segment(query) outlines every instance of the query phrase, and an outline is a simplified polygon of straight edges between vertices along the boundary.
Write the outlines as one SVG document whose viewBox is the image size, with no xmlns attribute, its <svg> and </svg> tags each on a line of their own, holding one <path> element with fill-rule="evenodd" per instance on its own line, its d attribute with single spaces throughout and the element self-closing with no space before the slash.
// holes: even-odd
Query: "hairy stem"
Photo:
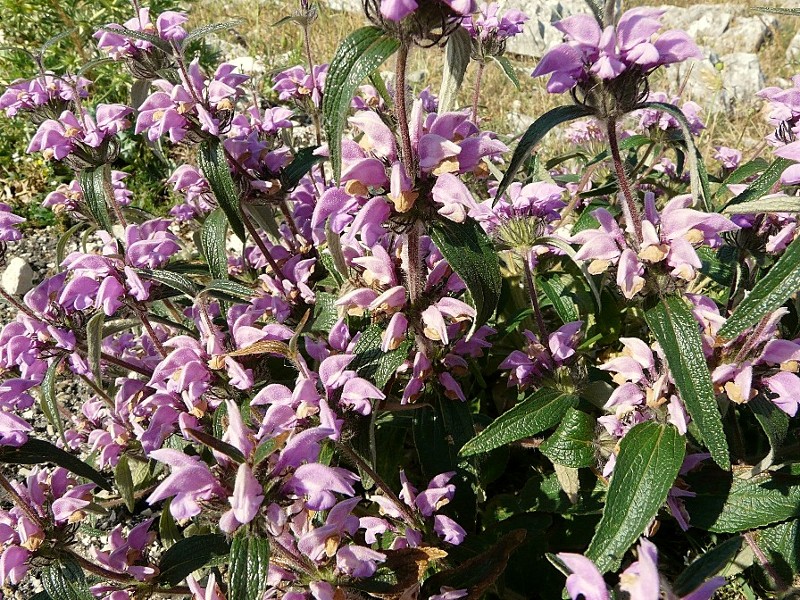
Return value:
<svg viewBox="0 0 800 600">
<path fill-rule="evenodd" d="M 473 92 L 471 118 L 472 122 L 477 124 L 478 111 L 482 80 L 485 68 L 485 64 L 483 61 L 479 61 L 477 71 L 475 84 Z"/>
<path fill-rule="evenodd" d="M 407 40 L 402 40 L 396 56 L 395 75 L 395 112 L 401 140 L 401 159 L 407 175 L 413 178 L 415 171 L 408 119 L 408 111 L 406 91 L 406 79 L 407 63 L 410 47 Z"/>
<path fill-rule="evenodd" d="M 607 121 L 607 135 L 611 154 L 619 186 L 623 196 L 624 202 L 623 208 L 634 230 L 635 238 L 634 248 L 638 251 L 639 246 L 643 240 L 642 227 L 642 218 L 633 195 L 632 187 L 628 179 L 620 153 L 616 129 L 616 119 L 610 116 Z"/>
<path fill-rule="evenodd" d="M 346 444 L 338 442 L 337 447 L 346 458 L 352 462 L 366 473 L 372 478 L 376 485 L 396 506 L 396 507 L 410 525 L 420 527 L 419 520 L 409 508 L 371 466 Z"/>
<path fill-rule="evenodd" d="M 546 343 L 548 334 L 544 320 L 538 300 L 538 298 L 534 283 L 534 279 L 532 270 L 530 266 L 531 251 L 529 250 L 523 258 L 524 268 L 526 281 L 526 285 L 539 332 L 540 340 L 542 344 Z"/>
<path fill-rule="evenodd" d="M 249 216 L 247 214 L 244 208 L 241 212 L 243 222 L 249 233 L 269 264 L 273 271 L 274 275 L 282 280 L 285 278 L 280 267 L 272 256 L 269 250 L 263 240 L 258 233 Z"/>
<path fill-rule="evenodd" d="M 788 587 L 755 540 L 752 532 L 745 532 L 743 536 L 748 545 L 752 550 L 761 565 L 767 573 L 773 580 L 778 591 L 785 591 Z"/>
</svg>

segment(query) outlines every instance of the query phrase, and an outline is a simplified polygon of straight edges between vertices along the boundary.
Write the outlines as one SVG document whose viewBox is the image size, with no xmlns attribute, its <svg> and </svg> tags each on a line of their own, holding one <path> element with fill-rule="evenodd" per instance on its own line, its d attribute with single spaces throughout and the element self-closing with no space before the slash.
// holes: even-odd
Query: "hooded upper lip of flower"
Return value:
<svg viewBox="0 0 800 600">
<path fill-rule="evenodd" d="M 699 49 L 684 31 L 672 30 L 664 32 L 653 41 L 653 37 L 661 27 L 660 18 L 664 13 L 663 9 L 640 7 L 629 10 L 622 15 L 616 26 L 611 25 L 603 29 L 592 15 L 573 15 L 554 24 L 565 36 L 568 41 L 555 47 L 545 54 L 533 72 L 534 77 L 552 74 L 546 88 L 552 93 L 560 93 L 568 90 L 594 75 L 604 80 L 613 79 L 632 67 L 638 67 L 645 71 L 702 55 Z"/>
</svg>

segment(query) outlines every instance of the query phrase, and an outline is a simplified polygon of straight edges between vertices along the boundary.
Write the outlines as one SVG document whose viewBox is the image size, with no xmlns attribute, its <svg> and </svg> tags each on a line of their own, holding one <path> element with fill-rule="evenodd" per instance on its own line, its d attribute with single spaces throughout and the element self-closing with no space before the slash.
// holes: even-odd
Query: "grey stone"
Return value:
<svg viewBox="0 0 800 600">
<path fill-rule="evenodd" d="M 746 52 L 735 52 L 719 56 L 712 51 L 705 48 L 706 59 L 693 59 L 670 67 L 668 71 L 669 90 L 674 93 L 683 85 L 684 89 L 682 96 L 684 100 L 694 100 L 700 102 L 706 111 L 711 114 L 718 112 L 730 112 L 755 100 L 755 94 L 766 85 L 764 73 L 761 68 L 757 54 Z"/>
<path fill-rule="evenodd" d="M 772 31 L 777 28 L 778 20 L 771 16 L 756 16 L 754 17 L 737 17 L 732 24 L 716 42 L 711 42 L 715 49 L 721 53 L 744 52 L 754 53 L 758 51 L 770 36 Z"/>
<path fill-rule="evenodd" d="M 13 257 L 8 263 L 0 279 L 0 284 L 5 292 L 12 295 L 22 295 L 28 292 L 33 286 L 34 271 L 26 259 L 19 257 Z"/>
<path fill-rule="evenodd" d="M 562 34 L 551 25 L 555 22 L 573 14 L 584 13 L 589 10 L 585 0 L 520 0 L 513 3 L 514 8 L 521 10 L 529 16 L 530 20 L 525 24 L 523 33 L 509 40 L 507 44 L 507 51 L 514 54 L 536 57 L 540 57 L 550 48 L 562 41 Z"/>
<path fill-rule="evenodd" d="M 800 62 L 800 30 L 794 36 L 787 47 L 785 56 L 787 61 L 791 63 L 795 63 Z"/>
<path fill-rule="evenodd" d="M 251 56 L 241 56 L 228 60 L 228 62 L 237 66 L 240 72 L 246 74 L 263 74 L 266 72 L 266 68 L 262 60 Z"/>
</svg>

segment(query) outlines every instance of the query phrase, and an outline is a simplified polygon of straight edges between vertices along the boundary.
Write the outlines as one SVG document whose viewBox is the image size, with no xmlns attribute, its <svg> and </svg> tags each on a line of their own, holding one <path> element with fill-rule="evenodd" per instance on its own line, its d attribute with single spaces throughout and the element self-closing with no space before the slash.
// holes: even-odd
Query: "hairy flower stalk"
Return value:
<svg viewBox="0 0 800 600">
<path fill-rule="evenodd" d="M 626 218 L 632 227 L 634 234 L 633 246 L 637 252 L 643 240 L 642 221 L 641 215 L 632 190 L 619 149 L 616 127 L 616 119 L 610 116 L 606 121 L 609 146 L 617 180 L 623 197 L 623 207 Z"/>
</svg>

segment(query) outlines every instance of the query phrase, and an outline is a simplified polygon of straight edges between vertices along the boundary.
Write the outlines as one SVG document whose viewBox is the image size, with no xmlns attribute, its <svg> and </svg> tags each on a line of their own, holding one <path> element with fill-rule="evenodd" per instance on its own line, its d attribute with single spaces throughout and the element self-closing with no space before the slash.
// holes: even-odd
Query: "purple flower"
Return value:
<svg viewBox="0 0 800 600">
<path fill-rule="evenodd" d="M 497 2 L 488 3 L 484 2 L 477 11 L 470 16 L 464 18 L 462 24 L 472 37 L 484 42 L 491 39 L 504 40 L 522 33 L 524 23 L 528 21 L 529 17 L 521 11 L 514 9 L 509 9 L 500 17 L 500 8 Z"/>
<path fill-rule="evenodd" d="M 28 570 L 27 560 L 31 556 L 31 552 L 24 548 L 14 545 L 8 545 L 0 556 L 0 585 L 5 585 L 8 583 L 15 585 L 20 582 Z"/>
<path fill-rule="evenodd" d="M 158 16 L 156 23 L 156 27 L 159 37 L 165 40 L 176 42 L 182 41 L 186 37 L 187 33 L 181 26 L 188 21 L 188 17 L 185 13 L 173 11 L 165 11 Z"/>
<path fill-rule="evenodd" d="M 285 485 L 285 491 L 300 496 L 307 496 L 305 504 L 311 510 L 326 510 L 332 507 L 336 502 L 335 493 L 351 496 L 355 494 L 352 484 L 359 480 L 358 476 L 347 470 L 339 467 L 331 467 L 317 463 L 308 463 L 297 468 L 293 475 Z"/>
<path fill-rule="evenodd" d="M 571 572 L 567 577 L 566 586 L 567 592 L 572 600 L 577 600 L 582 597 L 586 600 L 609 600 L 609 593 L 603 578 L 592 561 L 579 554 L 567 553 L 558 553 L 558 557 Z"/>
<path fill-rule="evenodd" d="M 400 21 L 417 10 L 419 6 L 416 0 L 380 0 L 380 11 L 383 17 L 389 20 L 396 21 Z M 475 0 L 441 0 L 441 2 L 449 7 L 456 15 L 465 16 L 475 12 L 477 6 Z"/>
<path fill-rule="evenodd" d="M 660 18 L 665 10 L 642 7 L 626 11 L 615 26 L 611 25 L 603 29 L 592 15 L 574 15 L 555 23 L 555 27 L 562 32 L 567 40 L 546 53 L 532 73 L 533 77 L 551 74 L 547 87 L 549 93 L 562 93 L 580 84 L 587 83 L 594 77 L 604 80 L 614 79 L 626 71 L 635 68 L 648 72 L 660 66 L 680 62 L 688 58 L 701 56 L 700 50 L 683 31 L 669 30 L 654 38 L 661 26 Z"/>
<path fill-rule="evenodd" d="M 150 456 L 160 462 L 168 464 L 172 467 L 170 475 L 155 489 L 147 499 L 148 503 L 152 505 L 161 500 L 172 497 L 170 504 L 170 511 L 177 520 L 184 520 L 200 514 L 201 510 L 200 502 L 211 498 L 225 496 L 224 491 L 205 463 L 197 457 L 189 456 L 176 450 L 168 449 L 161 449 L 151 452 Z"/>
</svg>

